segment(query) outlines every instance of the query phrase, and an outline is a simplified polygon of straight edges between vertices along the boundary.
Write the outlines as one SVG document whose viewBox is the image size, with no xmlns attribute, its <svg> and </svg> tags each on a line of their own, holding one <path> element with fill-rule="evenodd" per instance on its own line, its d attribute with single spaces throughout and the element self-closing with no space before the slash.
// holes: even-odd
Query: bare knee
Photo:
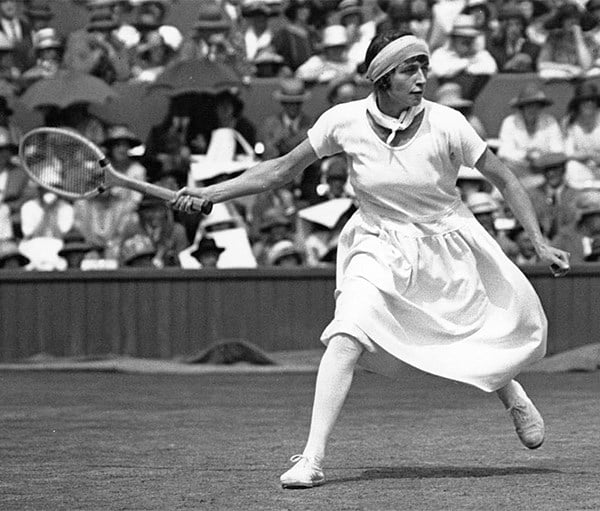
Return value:
<svg viewBox="0 0 600 511">
<path fill-rule="evenodd" d="M 328 344 L 324 357 L 330 357 L 334 358 L 338 364 L 346 364 L 352 366 L 356 364 L 364 349 L 363 345 L 353 337 L 343 334 L 338 334 L 331 338 Z"/>
</svg>

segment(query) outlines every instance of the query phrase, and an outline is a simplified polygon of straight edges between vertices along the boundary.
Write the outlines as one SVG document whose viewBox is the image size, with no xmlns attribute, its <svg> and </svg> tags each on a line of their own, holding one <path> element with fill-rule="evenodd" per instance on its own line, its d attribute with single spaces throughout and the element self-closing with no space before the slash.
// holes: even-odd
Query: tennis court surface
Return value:
<svg viewBox="0 0 600 511">
<path fill-rule="evenodd" d="M 178 509 L 225 510 L 562 510 L 600 509 L 600 373 L 527 373 L 520 378 L 547 421 L 547 441 L 541 449 L 531 452 L 521 446 L 497 397 L 408 368 L 398 382 L 358 371 L 349 399 L 333 435 L 326 465 L 327 485 L 311 490 L 281 490 L 277 477 L 290 466 L 287 458 L 300 451 L 307 432 L 315 372 L 187 374 L 132 374 L 86 371 L 0 371 L 2 406 L 0 429 L 0 510 L 173 510 Z"/>
</svg>

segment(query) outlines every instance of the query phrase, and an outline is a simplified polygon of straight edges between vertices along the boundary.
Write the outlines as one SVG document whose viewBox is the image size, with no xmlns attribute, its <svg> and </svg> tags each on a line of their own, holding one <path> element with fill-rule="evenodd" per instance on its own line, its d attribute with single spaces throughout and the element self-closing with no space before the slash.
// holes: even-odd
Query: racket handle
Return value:
<svg viewBox="0 0 600 511">
<path fill-rule="evenodd" d="M 200 198 L 193 198 L 193 208 L 194 210 L 199 211 L 206 215 L 210 214 L 213 208 L 213 204 L 211 201 L 199 199 Z"/>
</svg>

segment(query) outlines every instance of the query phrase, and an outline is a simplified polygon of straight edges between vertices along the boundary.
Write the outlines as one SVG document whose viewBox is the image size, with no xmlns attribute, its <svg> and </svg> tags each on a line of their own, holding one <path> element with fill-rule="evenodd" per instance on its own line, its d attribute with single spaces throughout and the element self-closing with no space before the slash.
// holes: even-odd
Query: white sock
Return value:
<svg viewBox="0 0 600 511">
<path fill-rule="evenodd" d="M 503 403 L 506 409 L 510 409 L 514 404 L 520 397 L 528 397 L 524 390 L 522 386 L 515 380 L 511 380 L 508 384 L 501 388 L 496 391 L 497 395 Z"/>
<path fill-rule="evenodd" d="M 309 436 L 303 454 L 312 460 L 316 465 L 321 466 L 325 455 L 326 443 L 340 412 L 351 385 L 355 366 L 363 350 L 362 345 L 352 338 L 344 335 L 338 335 L 331 339 L 320 363 L 317 377 Z"/>
</svg>

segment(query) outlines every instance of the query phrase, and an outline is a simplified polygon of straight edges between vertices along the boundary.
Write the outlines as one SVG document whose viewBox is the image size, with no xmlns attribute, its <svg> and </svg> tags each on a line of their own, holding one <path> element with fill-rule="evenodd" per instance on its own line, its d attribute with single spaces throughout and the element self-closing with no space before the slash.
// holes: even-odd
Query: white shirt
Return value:
<svg viewBox="0 0 600 511">
<path fill-rule="evenodd" d="M 0 22 L 3 30 L 7 37 L 9 41 L 14 42 L 18 42 L 22 40 L 22 32 L 21 27 L 19 21 L 15 18 L 11 20 L 5 18 L 1 18 Z"/>
<path fill-rule="evenodd" d="M 459 56 L 455 50 L 451 48 L 450 43 L 446 43 L 444 46 L 433 51 L 430 62 L 432 75 L 439 77 L 452 77 L 462 72 L 474 75 L 490 75 L 495 74 L 498 70 L 496 61 L 487 50 L 478 50 L 472 56 L 466 57 Z"/>
</svg>

